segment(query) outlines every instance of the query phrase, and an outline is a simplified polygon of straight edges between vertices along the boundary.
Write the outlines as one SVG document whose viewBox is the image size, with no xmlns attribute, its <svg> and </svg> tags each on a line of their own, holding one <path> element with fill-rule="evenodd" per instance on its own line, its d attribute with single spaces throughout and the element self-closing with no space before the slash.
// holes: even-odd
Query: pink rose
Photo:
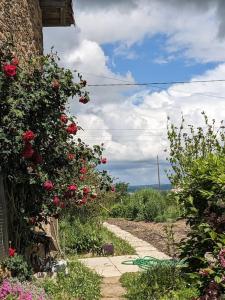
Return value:
<svg viewBox="0 0 225 300">
<path fill-rule="evenodd" d="M 53 190 L 54 186 L 52 182 L 53 181 L 48 180 L 44 182 L 43 186 L 45 190 L 49 191 Z"/>
</svg>

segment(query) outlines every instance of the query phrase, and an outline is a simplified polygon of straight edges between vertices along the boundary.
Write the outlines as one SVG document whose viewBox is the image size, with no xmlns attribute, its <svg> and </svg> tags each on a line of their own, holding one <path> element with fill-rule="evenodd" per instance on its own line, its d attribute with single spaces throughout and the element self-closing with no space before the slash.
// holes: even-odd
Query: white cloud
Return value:
<svg viewBox="0 0 225 300">
<path fill-rule="evenodd" d="M 167 52 L 172 53 L 184 49 L 184 56 L 204 62 L 215 61 L 224 61 L 225 57 L 224 46 L 225 48 L 224 31 L 224 22 L 220 11 L 224 9 L 224 3 L 218 0 L 202 2 L 198 4 L 194 1 L 172 1 L 140 0 L 136 1 L 136 6 L 132 6 L 124 12 L 118 4 L 113 6 L 107 10 L 99 5 L 95 10 L 78 10 L 76 19 L 78 27 L 81 28 L 81 33 L 85 38 L 94 40 L 100 44 L 107 43 L 121 42 L 124 45 L 131 45 L 134 43 L 142 41 L 144 37 L 150 37 L 160 33 L 167 35 Z"/>
<path fill-rule="evenodd" d="M 132 1 L 131 7 L 128 0 L 123 6 L 112 5 L 115 1 L 110 1 L 110 9 L 103 5 L 96 5 L 101 2 L 98 0 L 94 9 L 75 10 L 78 27 L 63 29 L 46 29 L 45 34 L 45 45 L 46 49 L 55 44 L 64 64 L 83 73 L 89 84 L 98 83 L 96 84 L 124 81 L 134 82 L 134 78 L 130 72 L 126 74 L 117 74 L 110 69 L 108 59 L 102 49 L 100 44 L 117 42 L 121 44 L 113 54 L 127 56 L 136 54 L 129 51 L 132 43 L 141 43 L 144 37 L 161 33 L 167 37 L 167 45 L 168 56 L 158 56 L 158 63 L 163 63 L 176 57 L 175 51 L 181 51 L 183 56 L 204 62 L 225 60 L 225 42 L 223 38 L 223 29 L 222 18 L 218 19 L 218 0 L 213 1 L 207 0 L 198 6 L 195 1 L 180 1 L 172 0 L 164 1 L 148 0 Z M 138 89 L 123 87 L 97 87 L 89 88 L 92 101 L 86 105 L 71 102 L 71 110 L 78 118 L 80 125 L 88 130 L 80 134 L 89 144 L 105 142 L 106 154 L 109 159 L 109 165 L 114 175 L 121 176 L 122 180 L 126 180 L 136 184 L 156 182 L 156 155 L 160 155 L 160 159 L 163 163 L 166 155 L 163 150 L 167 147 L 166 130 L 167 116 L 171 117 L 172 121 L 179 123 L 182 112 L 189 123 L 200 125 L 202 121 L 201 111 L 205 110 L 210 118 L 224 119 L 225 106 L 223 96 L 225 92 L 224 84 L 219 83 L 207 84 L 176 84 L 164 91 L 156 92 L 151 89 Z M 206 79 L 225 78 L 225 64 L 221 63 L 218 67 L 194 79 Z M 94 1 L 85 0 L 87 4 Z"/>
</svg>

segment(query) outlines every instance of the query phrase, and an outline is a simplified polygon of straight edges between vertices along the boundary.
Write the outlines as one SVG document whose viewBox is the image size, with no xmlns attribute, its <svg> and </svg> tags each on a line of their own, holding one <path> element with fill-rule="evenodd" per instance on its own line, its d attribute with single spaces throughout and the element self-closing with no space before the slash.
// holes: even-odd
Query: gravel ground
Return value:
<svg viewBox="0 0 225 300">
<path fill-rule="evenodd" d="M 176 245 L 181 239 L 186 238 L 187 233 L 188 229 L 185 223 L 185 220 L 181 220 L 171 223 L 162 223 L 148 222 L 138 221 L 140 222 L 126 220 L 124 219 L 118 219 L 120 218 L 114 219 L 112 218 L 107 220 L 108 223 L 116 225 L 120 227 L 120 228 L 129 232 L 141 239 L 145 240 L 151 244 L 160 251 L 161 251 L 171 256 L 178 254 L 178 251 Z M 171 228 L 171 224 L 173 225 L 172 230 L 175 239 L 171 238 L 171 229 L 167 234 L 165 228 Z"/>
</svg>

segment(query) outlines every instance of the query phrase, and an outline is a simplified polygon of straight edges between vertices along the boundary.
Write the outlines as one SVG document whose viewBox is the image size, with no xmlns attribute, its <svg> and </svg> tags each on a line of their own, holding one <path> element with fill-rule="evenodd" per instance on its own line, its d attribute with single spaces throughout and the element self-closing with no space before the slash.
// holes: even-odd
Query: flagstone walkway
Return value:
<svg viewBox="0 0 225 300">
<path fill-rule="evenodd" d="M 127 241 L 135 250 L 137 254 L 135 255 L 113 256 L 104 257 L 88 258 L 80 259 L 80 261 L 103 277 L 103 282 L 101 287 L 102 295 L 102 300 L 111 299 L 111 300 L 124 299 L 121 297 L 125 294 L 125 290 L 122 287 L 119 281 L 120 276 L 125 273 L 130 272 L 137 272 L 141 270 L 137 266 L 133 265 L 125 265 L 121 263 L 125 261 L 146 256 L 151 256 L 155 258 L 162 259 L 171 258 L 163 253 L 159 251 L 154 247 L 150 244 L 121 229 L 117 226 L 105 222 L 103 225 L 117 236 Z"/>
</svg>

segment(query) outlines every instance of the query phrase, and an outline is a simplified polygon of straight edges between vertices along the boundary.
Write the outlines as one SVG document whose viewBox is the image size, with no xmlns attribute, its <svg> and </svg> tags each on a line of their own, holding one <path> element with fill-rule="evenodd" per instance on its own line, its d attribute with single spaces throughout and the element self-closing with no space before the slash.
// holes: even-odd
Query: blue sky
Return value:
<svg viewBox="0 0 225 300">
<path fill-rule="evenodd" d="M 179 81 L 225 79 L 225 22 L 222 12 L 225 8 L 225 1 L 215 0 L 198 1 L 194 0 L 125 0 L 121 1 L 115 0 L 77 0 L 74 10 L 76 23 L 76 27 L 66 28 L 46 28 L 44 32 L 44 44 L 47 52 L 53 44 L 62 58 L 61 63 L 67 67 L 81 71 L 89 84 L 121 83 L 125 81 L 136 83 L 145 82 Z M 169 147 L 166 135 L 167 116 L 171 118 L 172 122 L 179 126 L 182 113 L 189 124 L 202 125 L 201 111 L 205 110 L 210 119 L 214 118 L 218 121 L 224 119 L 225 103 L 221 97 L 225 94 L 225 87 L 222 83 L 206 84 L 175 84 L 153 87 L 149 86 L 141 87 L 89 87 L 91 101 L 88 105 L 82 106 L 72 100 L 70 104 L 71 113 L 76 115 L 81 126 L 86 129 L 80 136 L 89 144 L 105 142 L 105 154 L 109 162 L 106 167 L 115 177 L 132 184 L 153 184 L 157 182 L 156 156 L 159 155 L 162 182 L 169 182 L 164 172 L 167 154 L 163 151 Z"/>
<path fill-rule="evenodd" d="M 185 81 L 190 80 L 193 76 L 201 74 L 207 70 L 215 68 L 218 63 L 215 62 L 201 63 L 194 59 L 188 59 L 184 58 L 182 50 L 170 55 L 165 49 L 166 47 L 167 38 L 165 35 L 157 34 L 151 38 L 147 37 L 139 43 L 135 44 L 126 51 L 129 52 L 121 55 L 114 52 L 119 48 L 119 43 L 105 44 L 102 45 L 105 55 L 109 57 L 108 65 L 115 73 L 126 74 L 129 70 L 135 79 L 136 82 L 173 81 Z M 129 53 L 131 53 L 131 58 L 129 57 Z"/>
</svg>

